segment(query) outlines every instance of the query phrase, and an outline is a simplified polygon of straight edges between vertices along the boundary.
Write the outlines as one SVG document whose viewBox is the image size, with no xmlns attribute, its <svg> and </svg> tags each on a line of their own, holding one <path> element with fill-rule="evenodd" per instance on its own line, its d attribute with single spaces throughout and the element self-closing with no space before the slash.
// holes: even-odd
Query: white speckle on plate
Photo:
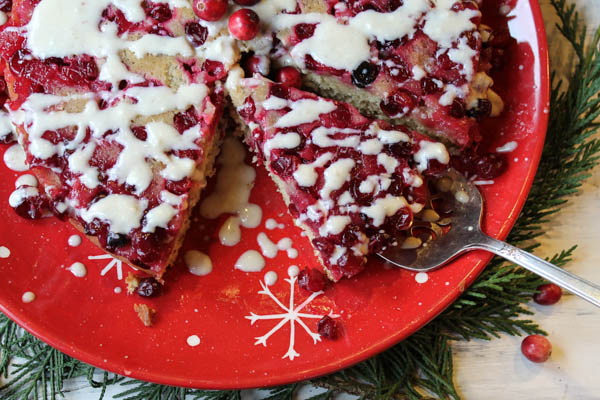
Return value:
<svg viewBox="0 0 600 400">
<path fill-rule="evenodd" d="M 122 292 L 122 288 L 120 287 L 115 287 L 114 289 L 114 293 L 116 294 L 120 294 Z"/>
<path fill-rule="evenodd" d="M 36 298 L 36 294 L 30 291 L 26 291 L 22 296 L 22 302 L 25 303 L 29 303 L 33 302 Z"/>
<path fill-rule="evenodd" d="M 0 246 L 0 258 L 7 258 L 9 257 L 11 253 L 9 249 L 8 248 L 4 246 Z"/>
<path fill-rule="evenodd" d="M 82 240 L 80 236 L 78 235 L 71 235 L 68 239 L 68 245 L 72 247 L 78 247 L 82 242 Z"/>
<path fill-rule="evenodd" d="M 68 269 L 74 276 L 79 277 L 85 277 L 87 274 L 87 270 L 84 264 L 80 262 L 74 262 Z"/>
<path fill-rule="evenodd" d="M 517 147 L 517 142 L 515 141 L 510 141 L 501 146 L 496 148 L 496 152 L 501 153 L 508 153 L 514 151 Z"/>
<path fill-rule="evenodd" d="M 195 347 L 199 345 L 200 343 L 200 338 L 196 335 L 192 335 L 187 338 L 187 344 L 191 347 Z"/>
<path fill-rule="evenodd" d="M 420 284 L 422 284 L 428 281 L 428 274 L 424 272 L 420 272 L 415 275 L 415 281 Z"/>
</svg>

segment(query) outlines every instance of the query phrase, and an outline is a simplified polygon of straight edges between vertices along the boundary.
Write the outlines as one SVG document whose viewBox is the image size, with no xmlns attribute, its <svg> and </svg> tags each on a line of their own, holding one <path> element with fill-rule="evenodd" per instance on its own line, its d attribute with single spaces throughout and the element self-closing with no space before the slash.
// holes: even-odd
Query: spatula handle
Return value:
<svg viewBox="0 0 600 400">
<path fill-rule="evenodd" d="M 548 262 L 532 254 L 506 243 L 492 238 L 482 233 L 480 239 L 477 244 L 469 245 L 470 249 L 481 249 L 489 251 L 510 261 L 515 263 L 532 272 L 599 307 L 600 307 L 600 286 L 586 280 Z"/>
</svg>

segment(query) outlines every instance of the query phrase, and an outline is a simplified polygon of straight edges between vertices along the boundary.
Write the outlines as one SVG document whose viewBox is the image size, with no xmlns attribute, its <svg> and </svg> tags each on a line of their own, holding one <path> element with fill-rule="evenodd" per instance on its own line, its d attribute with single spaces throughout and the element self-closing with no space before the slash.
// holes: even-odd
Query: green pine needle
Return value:
<svg viewBox="0 0 600 400">
<path fill-rule="evenodd" d="M 454 340 L 489 339 L 505 334 L 514 335 L 544 333 L 534 321 L 522 318 L 532 314 L 526 306 L 543 279 L 500 259 L 494 259 L 470 288 L 440 316 L 416 333 L 390 349 L 362 363 L 332 375 L 312 380 L 312 384 L 325 388 L 325 392 L 313 396 L 310 400 L 328 400 L 340 393 L 356 394 L 361 399 L 421 399 L 431 397 L 454 399 L 460 398 L 453 383 L 453 362 L 451 345 Z M 542 227 L 580 187 L 600 158 L 600 140 L 591 137 L 600 127 L 597 121 L 600 114 L 600 28 L 586 43 L 586 30 L 573 6 L 563 0 L 550 0 L 561 20 L 557 27 L 571 45 L 579 62 L 565 83 L 552 77 L 549 128 L 539 169 L 527 201 L 508 240 L 531 252 L 538 245 L 531 241 L 544 233 Z M 6 317 L 0 314 L 0 375 L 7 380 L 0 389 L 0 398 L 10 400 L 43 399 L 55 400 L 63 396 L 64 381 L 85 376 L 92 387 L 101 388 L 99 399 L 103 399 L 107 386 L 119 383 L 122 390 L 115 398 L 123 400 L 241 400 L 241 391 L 213 391 L 179 388 L 131 380 L 109 374 L 64 355 L 27 333 Z M 268 400 L 293 400 L 299 384 L 265 389 Z M 549 261 L 563 267 L 572 257 L 575 246 L 553 256 Z"/>
</svg>

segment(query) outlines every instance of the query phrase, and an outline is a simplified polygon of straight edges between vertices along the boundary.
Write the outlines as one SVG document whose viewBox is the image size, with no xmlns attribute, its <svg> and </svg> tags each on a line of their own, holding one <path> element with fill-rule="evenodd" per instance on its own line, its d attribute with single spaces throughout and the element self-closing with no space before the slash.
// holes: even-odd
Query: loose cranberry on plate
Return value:
<svg viewBox="0 0 600 400">
<path fill-rule="evenodd" d="M 276 75 L 276 81 L 284 85 L 297 88 L 299 89 L 302 84 L 302 80 L 301 73 L 294 67 L 289 66 L 280 69 Z"/>
<path fill-rule="evenodd" d="M 216 21 L 222 18 L 226 14 L 227 10 L 227 0 L 194 0 L 193 5 L 193 9 L 196 15 L 200 18 L 207 21 Z"/>
<path fill-rule="evenodd" d="M 317 327 L 318 333 L 323 337 L 330 340 L 335 340 L 338 336 L 338 329 L 337 324 L 335 320 L 329 316 L 325 316 L 318 322 Z"/>
<path fill-rule="evenodd" d="M 306 290 L 310 292 L 317 292 L 323 290 L 327 287 L 328 282 L 327 278 L 323 273 L 316 269 L 305 268 L 298 274 L 298 284 L 301 288 Z"/>
<path fill-rule="evenodd" d="M 535 294 L 533 298 L 536 303 L 543 305 L 552 305 L 558 302 L 562 295 L 562 291 L 560 287 L 555 284 L 550 283 L 548 284 L 541 285 L 536 289 L 540 292 Z"/>
<path fill-rule="evenodd" d="M 140 279 L 137 289 L 137 294 L 144 297 L 154 297 L 159 294 L 161 289 L 161 285 L 153 277 L 148 277 Z"/>
<path fill-rule="evenodd" d="M 236 38 L 240 40 L 252 40 L 257 34 L 259 30 L 259 22 L 260 22 L 258 14 L 252 10 L 248 9 L 240 9 L 233 13 L 229 18 L 228 26 L 231 34 Z"/>
<path fill-rule="evenodd" d="M 527 359 L 533 362 L 540 363 L 544 362 L 548 360 L 552 352 L 552 346 L 549 340 L 545 337 L 541 335 L 529 335 L 522 341 L 521 346 L 521 350 Z"/>
</svg>

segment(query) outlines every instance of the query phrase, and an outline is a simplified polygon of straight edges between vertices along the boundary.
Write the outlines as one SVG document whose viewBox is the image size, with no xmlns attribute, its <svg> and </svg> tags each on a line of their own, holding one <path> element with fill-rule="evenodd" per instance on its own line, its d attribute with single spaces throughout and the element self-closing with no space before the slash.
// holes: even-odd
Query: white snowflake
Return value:
<svg viewBox="0 0 600 400">
<path fill-rule="evenodd" d="M 294 308 L 294 288 L 297 277 L 292 275 L 284 280 L 290 284 L 290 293 L 289 306 L 285 306 L 278 298 L 273 295 L 269 288 L 264 282 L 260 281 L 262 289 L 258 293 L 270 297 L 285 313 L 266 315 L 258 315 L 252 312 L 250 316 L 244 317 L 250 320 L 252 325 L 259 320 L 273 320 L 280 319 L 279 323 L 263 336 L 255 337 L 256 340 L 255 345 L 261 344 L 266 347 L 268 339 L 276 332 L 289 323 L 290 327 L 290 335 L 289 346 L 287 351 L 282 358 L 288 358 L 293 361 L 295 357 L 301 356 L 294 348 L 295 342 L 295 333 L 296 323 L 302 327 L 313 340 L 313 345 L 321 340 L 321 336 L 317 333 L 312 331 L 301 318 L 314 319 L 319 319 L 324 318 L 322 314 L 318 315 L 305 313 L 300 312 L 318 296 L 324 293 L 323 291 L 314 292 L 305 300 L 301 304 Z M 329 316 L 333 318 L 340 317 L 330 311 Z"/>
<path fill-rule="evenodd" d="M 114 257 L 109 254 L 104 254 L 102 255 L 92 256 L 88 256 L 88 260 L 94 260 L 109 259 L 110 261 L 103 269 L 100 274 L 104 276 L 114 267 L 116 267 L 118 281 L 123 279 L 123 266 L 122 268 L 123 263 L 122 261 Z"/>
</svg>

